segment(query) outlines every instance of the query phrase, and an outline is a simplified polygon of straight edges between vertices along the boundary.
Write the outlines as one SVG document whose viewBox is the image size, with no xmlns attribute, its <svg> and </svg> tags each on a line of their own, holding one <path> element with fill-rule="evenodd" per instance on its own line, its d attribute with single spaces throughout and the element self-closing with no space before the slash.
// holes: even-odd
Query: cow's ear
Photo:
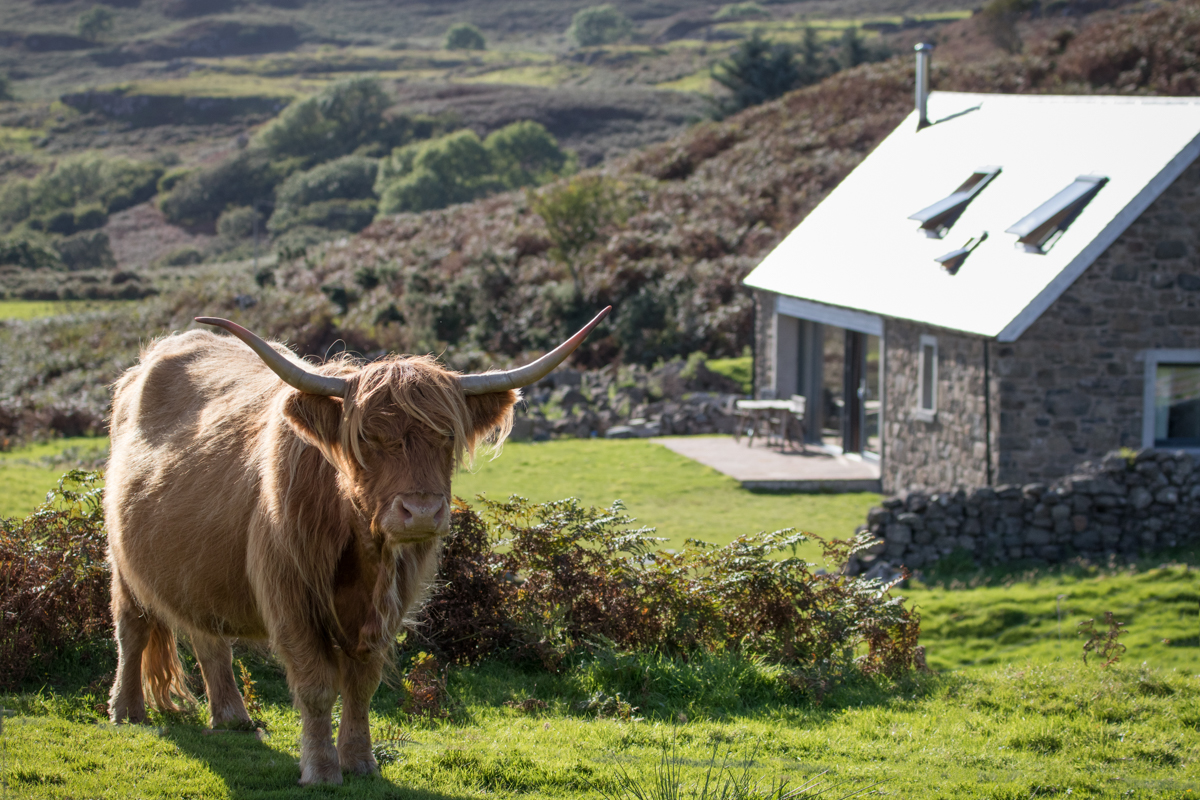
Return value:
<svg viewBox="0 0 1200 800">
<path fill-rule="evenodd" d="M 285 402 L 284 409 L 285 417 L 300 438 L 319 449 L 332 460 L 339 447 L 339 427 L 343 409 L 342 401 L 337 398 L 326 397 L 295 391 L 290 394 Z"/>
<path fill-rule="evenodd" d="M 506 432 L 511 425 L 512 411 L 514 405 L 519 401 L 521 396 L 517 389 L 465 397 L 471 415 L 472 434 L 477 440 L 499 427 Z"/>
</svg>

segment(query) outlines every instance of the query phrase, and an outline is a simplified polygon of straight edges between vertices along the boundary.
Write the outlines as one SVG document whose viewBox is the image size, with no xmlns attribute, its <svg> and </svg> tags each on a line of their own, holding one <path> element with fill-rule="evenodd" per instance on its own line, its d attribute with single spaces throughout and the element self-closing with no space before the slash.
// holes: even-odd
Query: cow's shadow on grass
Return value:
<svg viewBox="0 0 1200 800">
<path fill-rule="evenodd" d="M 411 798 L 415 800 L 461 800 L 457 796 L 408 785 L 380 776 L 358 776 L 344 773 L 344 783 L 340 786 L 329 785 L 302 787 L 297 786 L 300 775 L 298 755 L 281 748 L 268 737 L 265 742 L 252 732 L 213 732 L 195 725 L 167 725 L 162 732 L 163 737 L 177 746 L 181 752 L 203 763 L 224 782 L 232 800 L 272 800 L 276 798 L 342 796 L 361 798 Z"/>
</svg>

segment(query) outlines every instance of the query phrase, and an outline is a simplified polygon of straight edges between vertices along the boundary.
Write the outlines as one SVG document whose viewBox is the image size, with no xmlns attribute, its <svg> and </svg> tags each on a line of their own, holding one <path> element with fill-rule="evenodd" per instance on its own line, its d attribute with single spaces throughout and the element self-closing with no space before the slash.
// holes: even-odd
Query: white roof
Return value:
<svg viewBox="0 0 1200 800">
<path fill-rule="evenodd" d="M 744 280 L 747 285 L 795 298 L 1014 341 L 1200 154 L 1200 99 L 1090 96 L 1028 96 L 934 92 L 928 102 L 930 126 L 918 131 L 915 110 Z M 1024 252 L 1007 229 L 1082 175 L 1105 175 L 1109 180 L 1046 254 Z M 910 216 L 952 193 L 979 168 L 996 165 L 1003 171 L 974 198 L 943 239 L 927 238 Z M 934 259 L 960 247 L 983 230 L 989 234 L 952 277 Z M 790 302 L 790 307 L 803 309 L 811 304 Z"/>
</svg>

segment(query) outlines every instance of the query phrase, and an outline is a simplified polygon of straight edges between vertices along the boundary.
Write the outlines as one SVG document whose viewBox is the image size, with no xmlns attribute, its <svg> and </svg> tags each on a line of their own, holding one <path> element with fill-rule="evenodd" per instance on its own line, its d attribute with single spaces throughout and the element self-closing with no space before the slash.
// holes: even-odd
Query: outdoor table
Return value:
<svg viewBox="0 0 1200 800">
<path fill-rule="evenodd" d="M 791 419 L 798 419 L 802 424 L 805 411 L 803 401 L 799 402 L 791 400 L 737 400 L 735 406 L 739 419 L 745 419 L 749 424 L 748 446 L 752 446 L 754 437 L 763 423 L 767 425 L 768 446 L 772 430 L 778 432 L 780 445 L 785 446 L 790 441 L 789 432 Z M 734 431 L 735 442 L 739 440 L 743 429 L 740 421 Z"/>
</svg>

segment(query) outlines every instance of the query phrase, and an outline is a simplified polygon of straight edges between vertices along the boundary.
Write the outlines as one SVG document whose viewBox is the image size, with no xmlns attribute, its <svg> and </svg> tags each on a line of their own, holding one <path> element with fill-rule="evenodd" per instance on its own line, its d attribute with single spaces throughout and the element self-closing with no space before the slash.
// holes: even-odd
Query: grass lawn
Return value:
<svg viewBox="0 0 1200 800">
<path fill-rule="evenodd" d="M 668 540 L 663 547 L 678 547 L 689 537 L 724 545 L 741 534 L 793 527 L 829 538 L 849 538 L 857 526 L 865 523 L 867 510 L 879 502 L 879 495 L 868 493 L 836 494 L 780 494 L 749 492 L 735 480 L 647 440 L 587 440 L 562 440 L 540 443 L 508 443 L 496 460 L 478 459 L 474 473 L 460 473 L 454 480 L 454 493 L 469 500 L 480 492 L 500 501 L 515 493 L 540 502 L 575 496 L 588 505 L 606 506 L 618 498 L 641 524 L 657 527 L 658 535 Z M 821 550 L 814 544 L 802 551 L 806 558 L 817 560 Z"/>
<path fill-rule="evenodd" d="M 450 671 L 451 718 L 445 721 L 409 720 L 398 709 L 399 695 L 383 686 L 375 698 L 372 725 L 376 742 L 403 739 L 388 750 L 381 778 L 347 777 L 344 787 L 296 790 L 299 724 L 278 675 L 254 663 L 269 739 L 238 733 L 207 735 L 200 714 L 169 718 L 157 714 L 149 726 L 112 726 L 97 719 L 93 705 L 104 701 L 104 686 L 72 693 L 43 692 L 0 699 L 19 714 L 5 723 L 0 778 L 14 797 L 199 798 L 367 797 L 458 798 L 514 797 L 539 798 L 600 797 L 597 786 L 612 792 L 618 769 L 648 789 L 654 783 L 664 744 L 672 744 L 684 785 L 700 779 L 715 750 L 740 773 L 748 764 L 753 781 L 787 778 L 793 786 L 828 770 L 824 779 L 848 782 L 832 797 L 879 782 L 870 795 L 941 800 L 1047 797 L 1191 800 L 1200 784 L 1200 676 L 1122 665 L 1106 669 L 1076 661 L 1023 664 L 978 673 L 925 676 L 901 685 L 848 691 L 819 705 L 758 697 L 750 688 L 764 675 L 743 663 L 740 671 L 692 667 L 706 681 L 693 700 L 683 681 L 646 701 L 643 720 L 602 719 L 578 710 L 577 703 L 598 690 L 610 694 L 622 685 L 610 671 L 584 666 L 561 675 L 534 674 L 497 664 Z M 534 697 L 547 706 L 528 715 L 504 704 Z M 651 666 L 647 671 L 657 683 L 663 676 Z"/>
<path fill-rule="evenodd" d="M 1126 568 L 1073 566 L 1008 575 L 983 573 L 936 576 L 898 592 L 922 614 L 922 640 L 936 674 L 846 686 L 820 699 L 795 694 L 783 668 L 726 653 L 679 660 L 653 654 L 597 654 L 552 674 L 495 662 L 449 669 L 445 719 L 411 719 L 401 711 L 403 691 L 383 686 L 374 698 L 371 723 L 383 766 L 380 778 L 347 777 L 345 787 L 298 790 L 299 723 L 278 666 L 262 651 L 239 648 L 238 655 L 253 671 L 268 736 L 205 732 L 206 710 L 171 716 L 154 714 L 148 726 L 109 726 L 102 716 L 116 653 L 104 637 L 50 666 L 17 693 L 0 696 L 0 706 L 14 710 L 0 739 L 0 798 L 281 798 L 285 797 L 528 798 L 622 797 L 616 777 L 622 771 L 648 792 L 656 787 L 665 744 L 685 788 L 702 779 L 712 756 L 759 782 L 757 793 L 725 800 L 765 800 L 770 781 L 786 778 L 794 788 L 808 778 L 845 783 L 822 799 L 869 787 L 869 796 L 954 800 L 1045 797 L 1192 800 L 1200 793 L 1200 582 L 1195 551 Z M 846 535 L 876 498 L 870 495 L 768 495 L 745 492 L 734 481 L 646 441 L 591 441 L 509 444 L 500 458 L 456 479 L 455 493 L 550 500 L 573 494 L 594 505 L 622 498 L 633 514 L 676 542 L 687 534 L 725 542 L 737 532 L 794 525 L 829 535 Z M 1121 662 L 1106 668 L 1094 656 L 1084 665 L 1077 623 L 1109 611 L 1127 626 Z M 103 440 L 61 441 L 0 457 L 27 464 Z M 589 698 L 619 698 L 638 708 L 624 718 L 602 717 L 581 708 Z M 514 706 L 532 697 L 546 705 L 527 713 Z M 407 652 L 397 666 L 405 672 L 413 655 Z"/>
<path fill-rule="evenodd" d="M 474 472 L 461 471 L 453 480 L 454 493 L 471 501 L 480 493 L 501 501 L 516 493 L 539 503 L 575 495 L 588 505 L 607 506 L 619 498 L 640 524 L 656 527 L 666 547 L 680 547 L 687 537 L 723 544 L 740 534 L 794 527 L 828 537 L 847 537 L 865 521 L 867 510 L 880 499 L 874 494 L 811 495 L 758 493 L 743 490 L 735 480 L 645 440 L 562 440 L 542 443 L 507 443 L 498 459 L 479 458 Z M 0 517 L 27 514 L 40 504 L 63 471 L 75 465 L 60 455 L 52 465 L 45 459 L 66 452 L 93 458 L 107 446 L 107 439 L 62 439 L 0 454 Z M 812 561 L 820 557 L 820 548 L 811 543 L 801 553 Z"/>
<path fill-rule="evenodd" d="M 0 453 L 0 518 L 26 516 L 45 500 L 46 493 L 57 486 L 58 480 L 64 472 L 79 465 L 80 461 L 91 462 L 103 456 L 107 448 L 107 438 L 77 437 L 48 441 Z"/>
</svg>

